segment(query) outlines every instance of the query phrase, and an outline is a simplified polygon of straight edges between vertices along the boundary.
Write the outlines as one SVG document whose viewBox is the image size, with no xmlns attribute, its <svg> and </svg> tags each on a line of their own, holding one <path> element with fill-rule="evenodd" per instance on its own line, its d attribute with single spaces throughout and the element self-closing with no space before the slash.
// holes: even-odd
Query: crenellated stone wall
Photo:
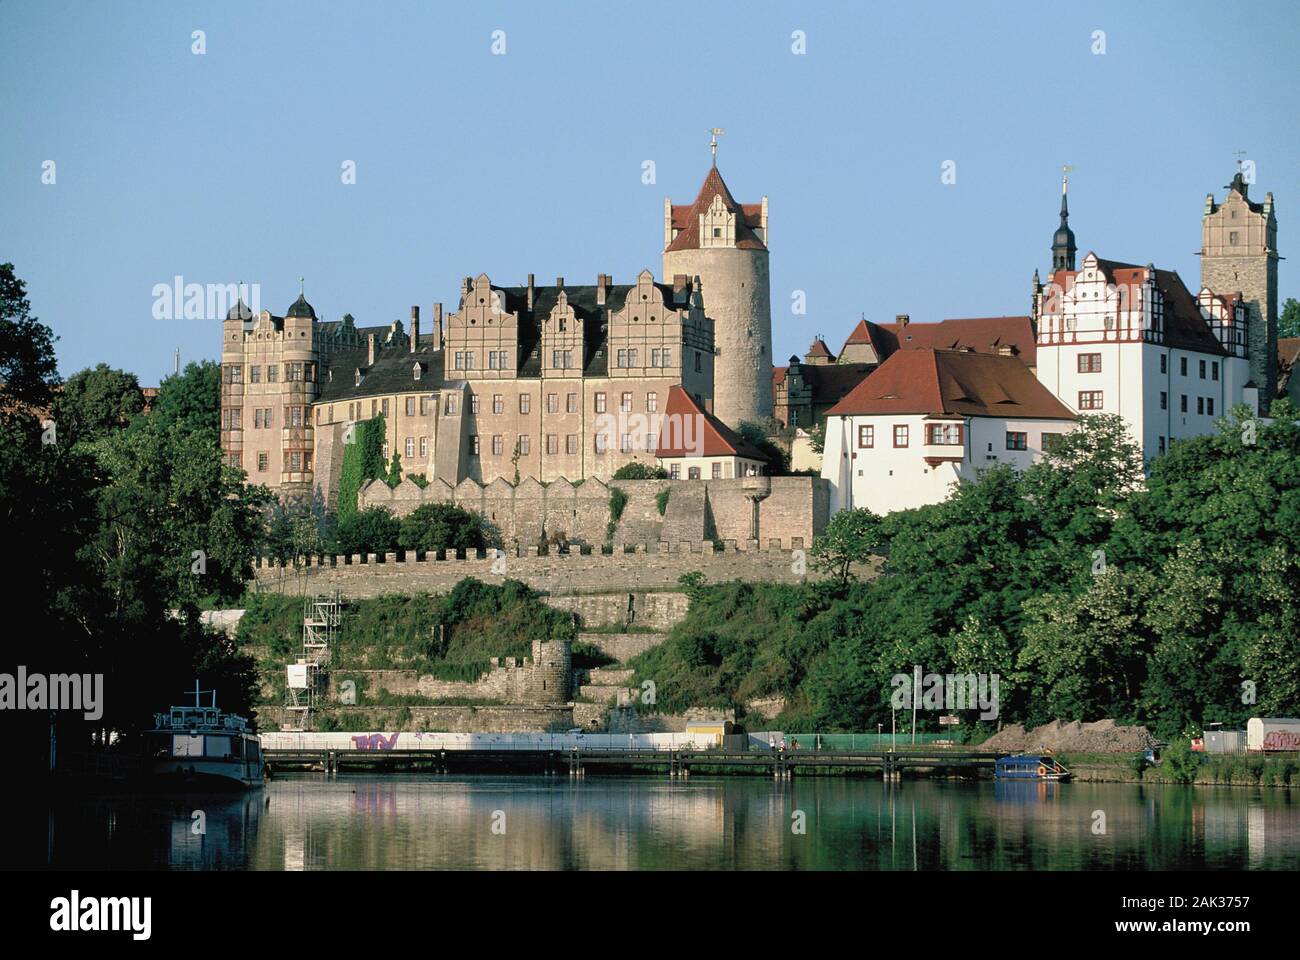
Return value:
<svg viewBox="0 0 1300 960">
<path fill-rule="evenodd" d="M 618 487 L 628 498 L 610 541 L 615 545 L 690 540 L 780 541 L 788 545 L 797 539 L 808 546 L 829 520 L 830 481 L 811 476 L 751 477 L 713 480 L 644 480 L 603 482 L 593 477 L 576 485 L 563 478 L 544 485 L 529 476 L 515 485 L 499 478 L 484 486 L 469 478 L 454 487 L 437 478 L 423 488 L 406 478 L 395 489 L 376 479 L 362 488 L 357 501 L 361 508 L 380 506 L 402 517 L 426 503 L 453 503 L 480 514 L 491 526 L 508 552 L 560 541 L 590 545 L 606 544 L 610 513 L 611 487 Z M 663 515 L 659 511 L 658 496 L 669 489 Z"/>
</svg>

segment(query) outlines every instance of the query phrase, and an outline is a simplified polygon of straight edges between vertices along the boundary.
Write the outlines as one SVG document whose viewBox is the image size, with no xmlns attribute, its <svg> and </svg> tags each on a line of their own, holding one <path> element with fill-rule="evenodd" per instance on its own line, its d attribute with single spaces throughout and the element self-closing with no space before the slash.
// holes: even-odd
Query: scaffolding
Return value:
<svg viewBox="0 0 1300 960">
<path fill-rule="evenodd" d="M 285 726 L 287 730 L 306 731 L 309 727 L 311 710 L 324 697 L 328 687 L 328 668 L 341 617 L 342 604 L 340 591 L 329 594 L 321 594 L 304 601 L 302 645 L 302 654 L 294 664 L 288 665 L 287 670 Z"/>
</svg>

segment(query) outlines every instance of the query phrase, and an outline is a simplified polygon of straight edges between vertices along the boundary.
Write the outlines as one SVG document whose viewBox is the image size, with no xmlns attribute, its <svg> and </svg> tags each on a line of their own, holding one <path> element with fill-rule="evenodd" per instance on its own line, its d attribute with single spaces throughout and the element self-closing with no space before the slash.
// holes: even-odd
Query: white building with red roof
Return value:
<svg viewBox="0 0 1300 960">
<path fill-rule="evenodd" d="M 1041 456 L 1042 449 L 1074 426 L 1074 414 L 1037 380 L 1018 357 L 964 351 L 917 348 L 897 351 L 828 412 L 822 475 L 832 483 L 831 510 L 867 507 L 877 515 L 943 501 L 958 482 L 975 480 L 980 469 L 1003 462 L 1022 469 Z"/>
<path fill-rule="evenodd" d="M 704 409 L 702 405 L 683 388 L 674 385 L 669 391 L 665 408 L 658 422 L 654 448 L 658 464 L 668 471 L 671 479 L 722 479 L 765 474 L 768 470 L 768 458 L 763 452 Z"/>
</svg>

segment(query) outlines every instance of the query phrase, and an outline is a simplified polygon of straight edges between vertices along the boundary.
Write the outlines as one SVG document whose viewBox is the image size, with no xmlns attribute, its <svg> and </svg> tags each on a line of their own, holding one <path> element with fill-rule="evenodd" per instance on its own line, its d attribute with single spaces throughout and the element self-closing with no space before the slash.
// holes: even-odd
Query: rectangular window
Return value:
<svg viewBox="0 0 1300 960">
<path fill-rule="evenodd" d="M 909 425 L 895 425 L 893 428 L 893 447 L 898 448 L 907 447 L 909 444 Z"/>
<path fill-rule="evenodd" d="M 266 371 L 266 378 L 268 383 L 273 383 L 277 382 L 278 374 L 278 365 L 268 365 Z"/>
<path fill-rule="evenodd" d="M 712 465 L 712 479 L 722 479 L 722 470 L 723 464 L 716 460 Z"/>
<path fill-rule="evenodd" d="M 606 434 L 602 432 L 595 433 L 594 442 L 594 449 L 596 453 L 604 453 L 607 446 L 607 438 Z"/>
<path fill-rule="evenodd" d="M 1188 413 L 1188 398 L 1186 394 L 1180 396 L 1180 412 L 1184 413 Z"/>
<path fill-rule="evenodd" d="M 619 368 L 626 368 L 628 365 L 627 358 L 628 360 L 628 351 L 625 349 L 619 349 L 617 352 L 617 357 L 616 366 Z"/>
<path fill-rule="evenodd" d="M 1018 431 L 1006 431 L 1006 450 L 1021 451 L 1027 450 L 1027 433 Z"/>
<path fill-rule="evenodd" d="M 255 365 L 250 367 L 250 379 L 251 383 L 261 383 L 261 366 Z"/>
<path fill-rule="evenodd" d="M 1158 437 L 1158 454 L 1164 454 L 1166 450 L 1166 438 L 1162 435 Z"/>
<path fill-rule="evenodd" d="M 1215 381 L 1219 380 L 1219 361 L 1215 361 L 1211 363 L 1212 375 L 1211 379 Z"/>
<path fill-rule="evenodd" d="M 1184 377 L 1188 376 L 1188 360 L 1185 356 L 1180 359 L 1180 375 Z"/>
<path fill-rule="evenodd" d="M 621 434 L 620 443 L 620 452 L 627 454 L 632 452 L 633 447 L 632 442 L 632 434 L 628 433 Z"/>
<path fill-rule="evenodd" d="M 1161 391 L 1159 397 L 1160 395 L 1160 410 L 1167 410 L 1167 392 Z"/>
<path fill-rule="evenodd" d="M 1207 364 L 1206 360 L 1202 359 L 1199 362 L 1199 379 L 1206 379 L 1207 368 Z"/>
<path fill-rule="evenodd" d="M 1208 416 L 1213 416 L 1215 412 L 1214 407 L 1214 398 L 1206 398 L 1206 412 Z"/>
<path fill-rule="evenodd" d="M 1080 391 L 1078 395 L 1078 409 L 1083 410 L 1098 410 L 1103 409 L 1103 391 Z"/>
<path fill-rule="evenodd" d="M 696 466 L 688 468 L 688 479 L 695 480 L 701 479 L 701 470 L 699 466 Z"/>
<path fill-rule="evenodd" d="M 647 412 L 657 412 L 657 393 L 653 392 L 649 392 L 647 395 Z"/>
<path fill-rule="evenodd" d="M 489 351 L 489 369 L 493 370 L 498 369 L 498 355 L 497 351 Z"/>
<path fill-rule="evenodd" d="M 575 434 L 566 436 L 566 453 L 570 455 L 575 455 L 578 451 L 578 436 Z"/>
<path fill-rule="evenodd" d="M 694 361 L 694 369 L 696 373 L 701 372 L 701 355 L 700 351 L 696 351 Z"/>
<path fill-rule="evenodd" d="M 638 348 L 630 348 L 628 351 L 628 366 L 634 368 L 639 366 L 638 358 Z"/>
<path fill-rule="evenodd" d="M 531 407 L 531 394 L 524 393 L 519 396 L 519 413 L 525 415 L 530 413 Z"/>
<path fill-rule="evenodd" d="M 1161 353 L 1160 358 L 1160 374 L 1167 374 L 1167 355 Z"/>
<path fill-rule="evenodd" d="M 577 393 L 567 393 L 566 406 L 567 412 L 572 413 L 578 412 L 578 397 Z"/>
<path fill-rule="evenodd" d="M 267 452 L 259 452 L 257 463 L 259 472 L 266 472 L 269 464 L 269 456 Z"/>
<path fill-rule="evenodd" d="M 262 416 L 262 409 L 258 407 L 255 411 L 255 429 L 260 429 L 263 427 Z"/>
<path fill-rule="evenodd" d="M 961 424 L 933 423 L 926 425 L 926 444 L 931 445 L 961 445 L 963 441 L 963 430 Z"/>
<path fill-rule="evenodd" d="M 500 456 L 503 452 L 503 437 L 500 435 L 493 435 L 491 443 L 491 448 L 493 456 Z"/>
<path fill-rule="evenodd" d="M 620 407 L 620 412 L 631 412 L 632 408 L 632 392 L 624 392 L 621 394 Z"/>
<path fill-rule="evenodd" d="M 428 456 L 428 436 L 423 436 L 419 438 L 419 454 L 422 459 Z"/>
<path fill-rule="evenodd" d="M 384 417 L 387 419 L 389 415 L 389 402 L 388 398 L 384 398 L 381 403 L 382 412 Z"/>
<path fill-rule="evenodd" d="M 549 455 L 554 455 L 558 453 L 558 437 L 555 435 L 546 435 L 546 453 Z"/>
<path fill-rule="evenodd" d="M 666 368 L 672 366 L 671 352 L 671 348 L 663 348 L 661 355 L 661 366 Z"/>
<path fill-rule="evenodd" d="M 429 411 L 428 397 L 419 397 L 419 415 L 423 417 L 427 416 Z"/>
<path fill-rule="evenodd" d="M 494 415 L 499 415 L 503 413 L 504 407 L 503 395 L 499 394 L 494 394 L 492 400 L 492 411 Z"/>
<path fill-rule="evenodd" d="M 449 394 L 446 399 L 445 410 L 446 414 L 451 415 L 457 414 L 458 410 L 458 404 L 456 395 L 451 395 Z"/>
<path fill-rule="evenodd" d="M 874 447 L 874 426 L 870 425 L 860 425 L 858 428 L 858 446 L 861 448 L 870 448 Z"/>
<path fill-rule="evenodd" d="M 467 351 L 465 354 L 465 370 L 471 370 L 475 369 L 475 360 L 473 351 Z"/>
<path fill-rule="evenodd" d="M 1205 398 L 1197 396 L 1197 415 L 1204 415 L 1205 411 Z"/>
<path fill-rule="evenodd" d="M 298 472 L 301 470 L 302 462 L 301 463 L 302 457 L 301 452 L 297 451 L 293 451 L 290 456 L 291 466 L 291 471 Z"/>
<path fill-rule="evenodd" d="M 659 348 L 651 348 L 651 366 L 657 368 L 661 366 L 661 352 Z"/>
<path fill-rule="evenodd" d="M 653 452 L 657 450 L 657 435 L 652 432 L 646 433 L 646 442 L 645 449 L 650 452 Z"/>
<path fill-rule="evenodd" d="M 1077 358 L 1077 371 L 1080 373 L 1099 373 L 1102 369 L 1102 355 L 1099 353 L 1080 353 Z"/>
<path fill-rule="evenodd" d="M 1041 448 L 1044 453 L 1049 452 L 1056 448 L 1063 435 L 1058 433 L 1054 433 L 1044 432 L 1041 436 Z"/>
<path fill-rule="evenodd" d="M 457 351 L 454 355 L 454 369 L 459 370 L 464 369 L 464 351 Z"/>
<path fill-rule="evenodd" d="M 290 408 L 291 410 L 291 425 L 295 427 L 299 427 L 303 425 L 303 408 L 299 406 L 294 406 Z"/>
<path fill-rule="evenodd" d="M 676 463 L 670 464 L 670 478 L 674 480 L 680 479 L 680 464 Z"/>
<path fill-rule="evenodd" d="M 470 405 L 471 409 L 471 413 L 475 415 L 479 414 L 481 405 L 481 399 L 479 395 L 475 394 L 470 397 L 471 403 Z"/>
<path fill-rule="evenodd" d="M 478 435 L 470 435 L 471 453 L 477 457 L 480 453 L 480 444 Z"/>
<path fill-rule="evenodd" d="M 405 455 L 408 459 L 415 457 L 415 438 L 409 437 L 405 439 L 404 445 Z"/>
<path fill-rule="evenodd" d="M 528 456 L 530 452 L 530 436 L 526 435 L 520 435 L 517 440 L 520 456 Z"/>
<path fill-rule="evenodd" d="M 547 394 L 546 407 L 547 413 L 555 414 L 559 412 L 558 394 L 554 393 Z"/>
<path fill-rule="evenodd" d="M 606 413 L 606 394 L 603 392 L 597 392 L 595 395 L 595 412 L 598 413 Z"/>
<path fill-rule="evenodd" d="M 414 397 L 407 397 L 405 400 L 405 413 L 407 417 L 415 417 L 415 405 L 416 401 Z"/>
</svg>

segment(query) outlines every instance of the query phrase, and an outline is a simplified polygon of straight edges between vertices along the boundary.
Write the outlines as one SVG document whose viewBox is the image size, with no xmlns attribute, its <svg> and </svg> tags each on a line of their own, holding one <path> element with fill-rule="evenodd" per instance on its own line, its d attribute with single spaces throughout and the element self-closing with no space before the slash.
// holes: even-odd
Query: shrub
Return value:
<svg viewBox="0 0 1300 960">
<path fill-rule="evenodd" d="M 482 519 L 479 515 L 452 504 L 444 503 L 429 503 L 421 506 L 400 521 L 398 543 L 407 550 L 425 552 L 445 550 L 476 549 L 487 545 L 487 537 Z"/>
<path fill-rule="evenodd" d="M 672 487 L 666 487 L 656 495 L 656 504 L 658 512 L 661 517 L 665 515 L 671 492 Z"/>
<path fill-rule="evenodd" d="M 372 507 L 340 517 L 336 534 L 339 550 L 345 554 L 380 554 L 395 551 L 399 545 L 400 521 L 382 507 Z"/>
<path fill-rule="evenodd" d="M 623 465 L 612 476 L 611 480 L 629 480 L 666 479 L 668 475 L 666 470 L 661 467 L 652 466 L 634 461 Z"/>
</svg>

